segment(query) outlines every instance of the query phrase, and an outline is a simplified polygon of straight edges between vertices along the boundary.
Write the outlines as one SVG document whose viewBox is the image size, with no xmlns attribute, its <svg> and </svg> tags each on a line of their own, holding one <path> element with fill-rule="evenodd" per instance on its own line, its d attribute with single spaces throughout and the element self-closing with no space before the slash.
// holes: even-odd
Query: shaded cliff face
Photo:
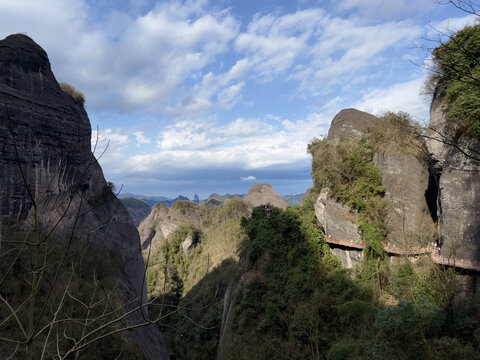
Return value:
<svg viewBox="0 0 480 360">
<path fill-rule="evenodd" d="M 271 186 L 267 184 L 256 184 L 251 187 L 243 198 L 244 203 L 251 208 L 263 205 L 269 204 L 275 207 L 285 209 L 289 206 L 284 199 L 279 195 L 275 192 Z"/>
<path fill-rule="evenodd" d="M 442 255 L 465 259 L 480 261 L 480 162 L 467 156 L 455 147 L 436 140 L 440 138 L 439 134 L 443 134 L 446 120 L 445 108 L 443 102 L 445 94 L 441 91 L 437 90 L 433 99 L 430 110 L 430 126 L 429 135 L 433 138 L 426 141 L 435 162 L 433 170 L 438 185 L 438 227 L 440 239 L 443 244 L 442 249 Z M 469 147 L 478 151 L 472 155 L 478 159 L 479 144 L 471 139 L 465 138 L 460 140 L 459 146 L 464 149 Z"/>
<path fill-rule="evenodd" d="M 113 271 L 113 281 L 118 283 L 116 289 L 119 299 L 124 302 L 126 311 L 138 306 L 146 299 L 143 284 L 144 265 L 140 250 L 138 234 L 124 207 L 112 193 L 90 149 L 91 128 L 88 117 L 81 103 L 77 103 L 68 94 L 61 90 L 51 70 L 47 54 L 27 36 L 13 34 L 0 42 L 0 169 L 0 214 L 2 219 L 9 218 L 26 225 L 31 223 L 35 205 L 38 211 L 40 228 L 47 232 L 53 229 L 52 236 L 62 242 L 72 231 L 74 240 L 90 247 L 117 266 Z M 154 326 L 147 326 L 130 331 L 127 335 L 139 345 L 146 359 L 167 359 L 167 353 L 160 334 Z M 128 320 L 133 323 L 142 322 L 142 313 L 136 312 Z"/>
<path fill-rule="evenodd" d="M 149 205 L 145 202 L 141 200 L 133 198 L 124 198 L 120 200 L 127 210 L 132 220 L 137 227 L 142 220 L 146 218 L 150 214 L 151 210 Z"/>
</svg>

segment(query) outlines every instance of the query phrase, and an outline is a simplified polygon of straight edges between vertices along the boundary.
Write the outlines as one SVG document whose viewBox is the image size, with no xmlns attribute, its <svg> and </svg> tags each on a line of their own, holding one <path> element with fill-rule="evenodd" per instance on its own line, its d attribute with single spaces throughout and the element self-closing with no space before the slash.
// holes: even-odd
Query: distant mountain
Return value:
<svg viewBox="0 0 480 360">
<path fill-rule="evenodd" d="M 124 205 L 128 212 L 136 227 L 139 225 L 141 221 L 149 215 L 151 210 L 151 206 L 147 204 L 144 200 L 140 200 L 135 198 L 123 198 L 119 200 L 124 204 Z"/>
<path fill-rule="evenodd" d="M 141 200 L 148 204 L 150 208 L 154 205 L 158 203 L 162 203 L 164 205 L 168 207 L 171 207 L 175 202 L 180 201 L 189 201 L 191 200 L 187 197 L 182 195 L 178 195 L 177 197 L 173 199 L 162 196 L 148 196 L 130 193 L 124 193 L 117 196 L 121 199 L 130 198 Z"/>
<path fill-rule="evenodd" d="M 282 198 L 289 204 L 287 205 L 293 206 L 297 204 L 299 204 L 301 199 L 304 194 L 303 193 L 301 194 L 291 193 L 293 194 L 283 195 L 282 194 Z"/>
<path fill-rule="evenodd" d="M 226 201 L 235 197 L 239 197 L 241 198 L 245 195 L 243 194 L 229 194 L 221 195 L 214 193 L 213 192 L 206 200 L 202 200 L 200 201 L 200 205 L 220 205 L 225 203 Z"/>
</svg>

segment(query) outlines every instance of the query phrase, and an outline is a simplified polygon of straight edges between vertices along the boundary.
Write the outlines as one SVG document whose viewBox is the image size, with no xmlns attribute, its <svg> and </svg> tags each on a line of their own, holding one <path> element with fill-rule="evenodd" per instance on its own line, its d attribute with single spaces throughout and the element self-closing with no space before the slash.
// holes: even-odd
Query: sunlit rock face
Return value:
<svg viewBox="0 0 480 360">
<path fill-rule="evenodd" d="M 442 243 L 442 255 L 471 260 L 480 261 L 480 162 L 476 159 L 480 158 L 480 143 L 471 139 L 460 139 L 460 149 L 442 141 L 442 136 L 445 132 L 446 115 L 444 105 L 444 93 L 437 89 L 434 95 L 430 110 L 430 129 L 428 133 L 427 145 L 434 161 L 433 173 L 437 182 L 438 192 L 437 210 L 439 235 Z"/>
<path fill-rule="evenodd" d="M 112 260 L 116 267 L 113 271 L 114 280 L 118 282 L 117 293 L 127 310 L 140 305 L 147 299 L 143 282 L 144 263 L 141 255 L 139 236 L 124 207 L 114 195 L 104 178 L 102 171 L 91 150 L 91 126 L 82 102 L 74 99 L 61 89 L 52 72 L 46 52 L 27 36 L 13 34 L 0 42 L 0 214 L 2 219 L 9 218 L 24 224 L 30 223 L 34 202 L 37 206 L 40 227 L 46 231 L 54 230 L 52 235 L 60 241 L 73 231 L 74 240 L 87 244 L 106 259 Z M 126 334 L 138 344 L 145 359 L 168 359 L 162 336 L 154 325 L 137 328 Z M 128 321 L 135 322 L 142 321 L 142 314 L 138 310 Z"/>
<path fill-rule="evenodd" d="M 435 225 L 429 210 L 426 197 L 429 187 L 429 161 L 418 158 L 409 153 L 389 151 L 374 154 L 373 163 L 380 171 L 382 175 L 382 184 L 386 189 L 385 196 L 388 202 L 386 221 L 389 232 L 387 239 L 387 245 L 394 245 L 398 247 L 422 246 L 432 241 L 435 234 Z"/>
<path fill-rule="evenodd" d="M 153 251 L 164 244 L 166 238 L 176 230 L 178 226 L 184 223 L 189 223 L 199 226 L 202 218 L 201 215 L 200 206 L 194 202 L 186 201 L 176 201 L 169 209 L 164 205 L 159 203 L 153 206 L 150 213 L 140 224 L 138 228 L 142 250 L 150 249 L 150 251 Z"/>
<path fill-rule="evenodd" d="M 428 202 L 437 195 L 432 193 L 432 178 L 430 172 L 431 163 L 425 151 L 419 154 L 397 146 L 385 146 L 385 150 L 373 154 L 372 163 L 379 169 L 382 176 L 382 184 L 386 190 L 385 197 L 388 204 L 386 210 L 386 225 L 389 231 L 385 245 L 401 247 L 423 245 L 433 240 L 436 231 L 434 220 Z M 319 194 L 315 203 L 315 212 L 318 220 L 328 237 L 341 240 L 360 240 L 362 236 L 357 224 L 357 214 L 346 206 L 341 204 L 329 196 L 329 188 L 319 189 Z M 327 142 L 332 145 L 337 145 L 342 138 L 355 142 L 361 139 L 366 129 L 381 120 L 373 115 L 354 109 L 346 109 L 339 112 L 332 121 L 331 127 L 328 133 Z M 348 252 L 343 253 L 338 248 L 336 254 L 347 267 L 359 261 L 358 257 L 353 258 Z M 334 151 L 331 147 L 325 151 Z"/>
<path fill-rule="evenodd" d="M 333 119 L 328 133 L 327 140 L 336 146 L 341 138 L 351 139 L 356 141 L 360 140 L 363 134 L 363 130 L 372 125 L 378 118 L 368 113 L 351 108 L 340 111 Z"/>
<path fill-rule="evenodd" d="M 267 184 L 254 184 L 248 191 L 246 195 L 242 199 L 248 207 L 253 208 L 259 206 L 268 204 L 280 208 L 285 209 L 289 206 L 284 199 L 279 195 L 275 192 L 271 186 Z"/>
</svg>

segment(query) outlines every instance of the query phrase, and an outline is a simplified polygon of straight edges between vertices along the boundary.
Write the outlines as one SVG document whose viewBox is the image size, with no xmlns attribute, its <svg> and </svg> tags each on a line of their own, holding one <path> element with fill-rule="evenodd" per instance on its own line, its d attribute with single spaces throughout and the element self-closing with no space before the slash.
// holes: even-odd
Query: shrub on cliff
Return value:
<svg viewBox="0 0 480 360">
<path fill-rule="evenodd" d="M 75 102 L 83 105 L 85 102 L 85 98 L 83 94 L 83 93 L 76 89 L 71 85 L 65 82 L 60 82 L 59 84 L 61 89 L 65 92 L 70 95 Z"/>
<path fill-rule="evenodd" d="M 447 131 L 457 139 L 462 136 L 471 137 L 480 140 L 480 24 L 466 27 L 450 37 L 450 39 L 434 49 L 432 54 L 434 65 L 433 69 L 434 73 L 433 77 L 437 80 L 437 86 L 445 90 L 445 99 L 447 118 Z"/>
</svg>

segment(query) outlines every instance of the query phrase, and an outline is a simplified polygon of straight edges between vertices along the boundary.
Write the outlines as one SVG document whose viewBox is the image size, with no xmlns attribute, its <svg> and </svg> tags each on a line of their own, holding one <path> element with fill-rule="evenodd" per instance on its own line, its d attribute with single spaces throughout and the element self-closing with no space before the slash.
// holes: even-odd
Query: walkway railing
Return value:
<svg viewBox="0 0 480 360">
<path fill-rule="evenodd" d="M 444 257 L 435 253 L 435 247 L 419 247 L 401 248 L 394 246 L 382 246 L 387 253 L 398 255 L 421 255 L 430 253 L 432 259 L 435 263 L 469 270 L 480 271 L 480 262 L 467 259 L 460 259 Z M 357 241 L 353 241 L 342 240 L 326 236 L 325 235 L 326 242 L 358 250 L 363 250 L 364 245 L 362 240 Z"/>
</svg>

